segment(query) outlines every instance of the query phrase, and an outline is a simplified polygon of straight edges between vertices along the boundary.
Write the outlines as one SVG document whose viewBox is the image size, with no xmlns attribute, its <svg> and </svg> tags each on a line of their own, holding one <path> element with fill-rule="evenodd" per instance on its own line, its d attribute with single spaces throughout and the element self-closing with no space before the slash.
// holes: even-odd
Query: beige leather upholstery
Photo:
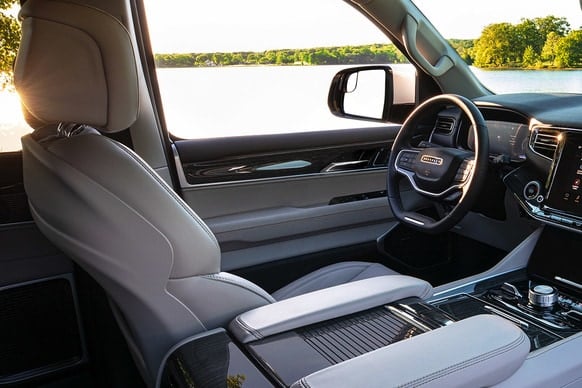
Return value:
<svg viewBox="0 0 582 388">
<path fill-rule="evenodd" d="M 108 294 L 135 359 L 147 383 L 154 384 L 162 357 L 172 345 L 185 338 L 208 329 L 226 325 L 238 314 L 276 300 L 258 286 L 234 275 L 220 272 L 220 248 L 210 229 L 140 157 L 123 145 L 100 134 L 93 126 L 104 132 L 116 132 L 131 126 L 139 113 L 137 68 L 130 36 L 124 26 L 117 19 L 94 8 L 64 1 L 50 0 L 28 0 L 22 8 L 22 42 L 15 69 L 15 81 L 23 103 L 36 129 L 34 133 L 23 138 L 24 181 L 33 217 L 44 234 L 96 279 Z M 390 270 L 376 265 L 366 276 L 384 275 Z M 345 280 L 341 277 L 336 277 L 336 284 Z"/>
</svg>

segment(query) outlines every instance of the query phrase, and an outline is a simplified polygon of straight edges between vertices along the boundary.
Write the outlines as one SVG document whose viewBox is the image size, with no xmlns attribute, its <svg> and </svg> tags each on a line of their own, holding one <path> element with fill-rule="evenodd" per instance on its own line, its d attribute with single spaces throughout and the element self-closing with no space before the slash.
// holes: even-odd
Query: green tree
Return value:
<svg viewBox="0 0 582 388">
<path fill-rule="evenodd" d="M 560 36 L 566 36 L 570 31 L 570 25 L 565 17 L 558 17 L 550 15 L 542 18 L 541 17 L 533 19 L 541 36 L 546 39 L 549 33 L 553 32 Z"/>
<path fill-rule="evenodd" d="M 557 47 L 555 60 L 554 62 L 556 66 L 561 68 L 568 67 L 580 67 L 582 64 L 582 30 L 575 30 L 570 33 L 559 41 Z"/>
<path fill-rule="evenodd" d="M 531 45 L 528 45 L 525 49 L 523 55 L 522 61 L 522 65 L 526 67 L 533 67 L 537 64 L 539 60 L 539 56 Z"/>
<path fill-rule="evenodd" d="M 471 53 L 474 60 L 474 64 L 479 67 L 524 67 L 543 66 L 542 60 L 549 61 L 554 66 L 562 67 L 567 66 L 577 66 L 580 61 L 575 58 L 577 44 L 574 35 L 567 41 L 562 40 L 570 36 L 570 25 L 564 17 L 549 16 L 531 19 L 522 19 L 520 23 L 513 25 L 509 23 L 497 23 L 486 26 L 477 40 Z"/>
<path fill-rule="evenodd" d="M 3 89 L 12 84 L 13 78 L 13 65 L 19 45 L 21 33 L 20 23 L 12 16 L 6 12 L 18 1 L 14 0 L 0 0 L 0 89 Z"/>
<path fill-rule="evenodd" d="M 195 64 L 198 66 L 207 66 L 210 62 L 210 58 L 208 54 L 200 54 L 195 57 Z"/>
<path fill-rule="evenodd" d="M 470 65 L 474 63 L 473 53 L 475 42 L 473 39 L 450 39 L 449 42 L 452 48 L 456 50 L 459 55 L 466 63 Z"/>
<path fill-rule="evenodd" d="M 559 36 L 557 33 L 552 31 L 548 35 L 544 45 L 541 52 L 541 59 L 550 62 L 553 67 L 557 53 L 559 44 L 563 37 Z"/>
<path fill-rule="evenodd" d="M 513 47 L 514 27 L 509 23 L 497 23 L 486 26 L 482 32 L 481 36 L 477 40 L 474 47 L 475 65 L 479 67 L 499 67 L 508 65 L 515 56 L 515 51 Z"/>
<path fill-rule="evenodd" d="M 526 48 L 530 47 L 536 55 L 540 54 L 545 41 L 545 35 L 541 34 L 535 21 L 531 19 L 522 19 L 520 23 L 515 26 L 513 32 L 515 34 L 511 38 L 513 47 L 520 58 L 516 58 L 519 62 L 525 53 Z"/>
</svg>

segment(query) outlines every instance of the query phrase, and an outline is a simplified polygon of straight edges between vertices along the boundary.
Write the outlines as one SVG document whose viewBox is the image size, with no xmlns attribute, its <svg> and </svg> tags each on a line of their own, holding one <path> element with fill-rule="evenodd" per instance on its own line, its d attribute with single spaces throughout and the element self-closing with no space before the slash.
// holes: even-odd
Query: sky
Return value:
<svg viewBox="0 0 582 388">
<path fill-rule="evenodd" d="M 145 0 L 148 20 L 154 53 L 260 51 L 277 48 L 300 48 L 366 44 L 387 42 L 387 38 L 369 21 L 350 6 L 341 0 L 222 0 L 218 1 L 198 0 Z M 478 37 L 482 29 L 488 24 L 502 22 L 518 23 L 520 19 L 552 15 L 568 18 L 572 28 L 582 27 L 582 13 L 578 0 L 415 0 L 416 4 L 429 18 L 445 38 L 469 39 Z"/>
</svg>

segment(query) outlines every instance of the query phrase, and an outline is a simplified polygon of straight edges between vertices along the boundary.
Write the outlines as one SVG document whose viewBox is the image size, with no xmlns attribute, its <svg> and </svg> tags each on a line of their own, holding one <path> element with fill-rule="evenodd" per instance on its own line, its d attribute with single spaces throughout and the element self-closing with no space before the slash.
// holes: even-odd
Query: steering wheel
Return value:
<svg viewBox="0 0 582 388">
<path fill-rule="evenodd" d="M 489 149 L 488 129 L 480 110 L 468 99 L 460 95 L 445 94 L 430 98 L 415 109 L 405 121 L 393 143 L 389 159 L 387 181 L 387 192 L 389 204 L 395 217 L 401 222 L 416 229 L 435 234 L 449 230 L 461 220 L 471 208 L 483 187 L 488 163 Z M 421 122 L 426 121 L 427 114 L 435 115 L 438 111 L 453 106 L 458 107 L 470 121 L 474 140 L 474 151 L 453 147 L 447 147 L 426 143 L 421 146 L 413 146 L 413 138 L 420 133 Z M 439 219 L 434 219 L 426 215 L 404 209 L 399 188 L 399 182 L 402 177 L 407 178 L 416 192 L 436 203 L 444 204 L 449 210 Z"/>
</svg>

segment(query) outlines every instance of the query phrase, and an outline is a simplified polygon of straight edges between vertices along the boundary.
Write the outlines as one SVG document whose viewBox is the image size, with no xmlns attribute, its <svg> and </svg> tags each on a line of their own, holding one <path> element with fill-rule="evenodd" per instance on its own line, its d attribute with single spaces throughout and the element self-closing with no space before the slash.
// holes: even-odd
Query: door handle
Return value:
<svg viewBox="0 0 582 388">
<path fill-rule="evenodd" d="M 326 173 L 330 172 L 345 171 L 352 170 L 367 166 L 370 160 L 352 160 L 354 161 L 336 162 L 331 163 L 320 171 Z"/>
</svg>

